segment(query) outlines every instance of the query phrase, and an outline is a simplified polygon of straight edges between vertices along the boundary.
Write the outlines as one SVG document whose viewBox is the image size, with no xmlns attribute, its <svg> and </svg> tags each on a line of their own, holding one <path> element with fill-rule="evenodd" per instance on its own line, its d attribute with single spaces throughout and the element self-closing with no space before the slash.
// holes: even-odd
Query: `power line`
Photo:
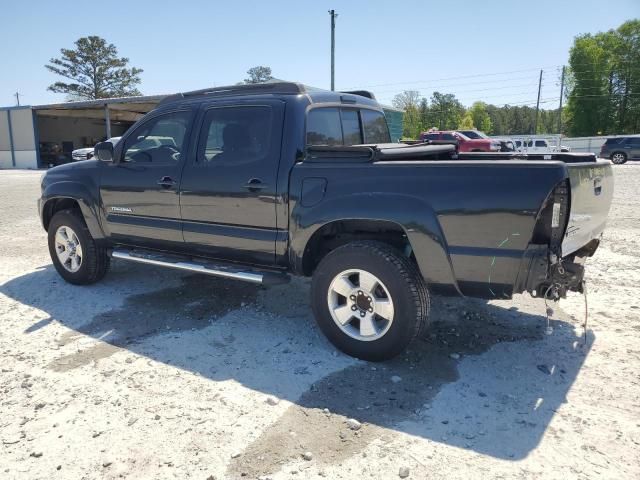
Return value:
<svg viewBox="0 0 640 480">
<path fill-rule="evenodd" d="M 362 85 L 357 87 L 349 87 L 343 89 L 347 90 L 380 87 L 404 85 L 431 84 L 433 82 L 484 77 L 506 75 L 525 72 L 538 71 L 540 68 L 529 68 L 525 69 L 497 72 L 493 72 L 477 74 L 456 76 L 446 77 L 431 79 L 415 80 L 400 82 Z M 551 65 L 542 67 L 543 70 L 555 69 L 559 77 L 562 66 L 564 65 Z M 572 70 L 571 65 L 568 70 L 572 73 L 580 73 L 599 72 L 599 70 L 592 69 L 580 70 Z M 587 65 L 592 67 L 598 64 L 590 63 L 583 63 L 581 64 L 574 64 L 574 66 Z M 510 79 L 496 79 L 495 81 L 508 80 Z M 517 77 L 520 78 L 529 78 L 527 77 Z M 553 72 L 549 72 L 551 75 Z M 627 61 L 628 63 L 632 61 Z"/>
<path fill-rule="evenodd" d="M 529 80 L 529 83 L 533 83 L 537 84 L 537 79 L 530 76 L 526 77 L 517 77 L 506 79 L 496 82 L 495 80 L 487 81 L 468 82 L 460 83 L 421 84 L 412 88 L 412 90 L 431 90 L 441 88 L 454 88 L 467 86 L 484 85 L 492 85 L 501 86 L 508 82 L 522 80 Z M 396 87 L 396 88 L 380 90 L 373 90 L 377 92 L 399 92 L 406 91 L 406 89 Z"/>
<path fill-rule="evenodd" d="M 381 84 L 377 84 L 363 85 L 359 87 L 351 87 L 345 88 L 345 90 L 361 88 L 392 86 L 407 84 L 413 84 L 433 82 L 450 80 L 470 78 L 476 78 L 480 77 L 491 76 L 504 75 L 514 73 L 520 73 L 522 72 L 540 70 L 537 68 L 530 69 L 516 70 L 504 72 L 494 72 L 482 74 L 467 75 L 450 77 L 446 77 L 434 79 L 421 80 L 405 82 L 401 82 Z"/>
<path fill-rule="evenodd" d="M 503 89 L 512 88 L 517 88 L 537 85 L 539 83 L 537 81 L 535 82 L 524 83 L 513 85 L 508 86 L 492 87 L 479 89 L 475 89 L 467 90 L 469 89 L 459 90 L 456 89 L 457 85 L 446 86 L 446 88 L 454 90 L 458 93 L 470 92 L 485 91 L 489 91 L 494 90 L 497 88 Z M 403 90 L 392 89 L 394 90 L 379 90 L 375 91 L 376 94 L 385 93 L 402 93 Z M 427 90 L 436 91 L 435 87 L 431 87 L 423 90 Z"/>
</svg>

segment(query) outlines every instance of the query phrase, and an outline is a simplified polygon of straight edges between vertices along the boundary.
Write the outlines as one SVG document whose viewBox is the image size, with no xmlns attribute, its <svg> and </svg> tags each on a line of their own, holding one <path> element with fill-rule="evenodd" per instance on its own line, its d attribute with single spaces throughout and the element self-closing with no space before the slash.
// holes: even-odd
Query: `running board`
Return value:
<svg viewBox="0 0 640 480">
<path fill-rule="evenodd" d="M 111 257 L 135 262 L 212 275 L 218 277 L 235 279 L 263 285 L 274 285 L 288 283 L 290 279 L 287 274 L 282 273 L 243 269 L 239 267 L 231 265 L 210 263 L 205 260 L 199 262 L 193 259 L 187 259 L 179 256 L 165 255 L 159 253 L 137 250 L 121 249 L 117 248 L 112 250 Z"/>
</svg>

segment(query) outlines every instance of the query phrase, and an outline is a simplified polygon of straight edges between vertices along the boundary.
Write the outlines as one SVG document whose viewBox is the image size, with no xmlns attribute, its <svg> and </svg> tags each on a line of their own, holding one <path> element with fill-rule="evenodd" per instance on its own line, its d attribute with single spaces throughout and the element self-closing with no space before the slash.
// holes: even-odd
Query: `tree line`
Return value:
<svg viewBox="0 0 640 480">
<path fill-rule="evenodd" d="M 416 91 L 405 91 L 395 96 L 393 100 L 393 106 L 404 111 L 403 124 L 403 136 L 407 138 L 417 138 L 421 132 L 433 128 L 441 130 L 470 129 L 477 129 L 493 135 L 531 134 L 535 131 L 539 134 L 544 134 L 557 132 L 559 119 L 557 110 L 539 110 L 537 128 L 535 124 L 536 108 L 528 106 L 497 106 L 479 101 L 467 108 L 452 94 L 445 94 L 438 92 L 434 92 L 430 99 L 424 98 Z"/>
<path fill-rule="evenodd" d="M 479 101 L 467 108 L 452 94 L 434 92 L 429 99 L 421 97 L 418 91 L 405 91 L 395 96 L 392 104 L 404 111 L 403 135 L 407 138 L 416 138 L 423 131 L 433 128 L 444 130 L 463 129 L 476 129 L 495 135 L 530 134 L 563 134 L 573 136 L 584 136 L 640 133 L 640 20 L 630 20 L 616 29 L 594 34 L 584 34 L 576 37 L 570 51 L 565 87 L 562 93 L 567 100 L 562 110 L 562 125 L 559 109 L 539 109 L 536 125 L 536 110 L 534 106 L 494 105 Z"/>
<path fill-rule="evenodd" d="M 569 55 L 569 70 L 567 91 L 568 97 L 567 107 L 565 111 L 568 132 L 575 136 L 640 133 L 640 20 L 636 19 L 623 23 L 619 28 L 595 34 L 584 34 L 576 37 Z"/>
</svg>

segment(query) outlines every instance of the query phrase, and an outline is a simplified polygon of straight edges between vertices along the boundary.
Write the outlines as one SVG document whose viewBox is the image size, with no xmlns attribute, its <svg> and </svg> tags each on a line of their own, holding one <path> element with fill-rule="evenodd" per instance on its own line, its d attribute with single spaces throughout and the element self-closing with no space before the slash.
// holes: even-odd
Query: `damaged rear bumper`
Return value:
<svg viewBox="0 0 640 480">
<path fill-rule="evenodd" d="M 571 291 L 583 293 L 584 267 L 585 260 L 594 254 L 600 244 L 600 239 L 594 239 L 586 245 L 571 254 L 561 258 L 552 253 L 547 245 L 529 245 L 521 261 L 518 276 L 514 288 L 514 293 L 528 292 L 535 297 L 546 297 L 550 299 L 564 298 L 567 292 Z"/>
</svg>

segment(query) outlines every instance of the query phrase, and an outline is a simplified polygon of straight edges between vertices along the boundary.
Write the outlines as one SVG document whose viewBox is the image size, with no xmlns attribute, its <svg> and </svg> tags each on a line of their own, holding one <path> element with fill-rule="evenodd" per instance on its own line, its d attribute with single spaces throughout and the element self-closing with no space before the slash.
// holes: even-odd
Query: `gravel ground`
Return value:
<svg viewBox="0 0 640 480">
<path fill-rule="evenodd" d="M 640 165 L 616 166 L 615 202 L 603 245 L 588 265 L 590 319 L 586 345 L 582 339 L 583 300 L 576 294 L 554 306 L 553 335 L 544 335 L 544 303 L 521 295 L 512 300 L 487 302 L 465 299 L 435 299 L 430 330 L 405 356 L 381 365 L 358 361 L 335 351 L 316 328 L 308 304 L 308 282 L 295 280 L 292 284 L 267 290 L 246 284 L 115 261 L 105 281 L 91 287 L 66 285 L 53 270 L 35 207 L 41 172 L 0 170 L 0 479 L 105 479 L 118 478 L 275 479 L 512 478 L 640 478 L 640 197 Z"/>
</svg>

